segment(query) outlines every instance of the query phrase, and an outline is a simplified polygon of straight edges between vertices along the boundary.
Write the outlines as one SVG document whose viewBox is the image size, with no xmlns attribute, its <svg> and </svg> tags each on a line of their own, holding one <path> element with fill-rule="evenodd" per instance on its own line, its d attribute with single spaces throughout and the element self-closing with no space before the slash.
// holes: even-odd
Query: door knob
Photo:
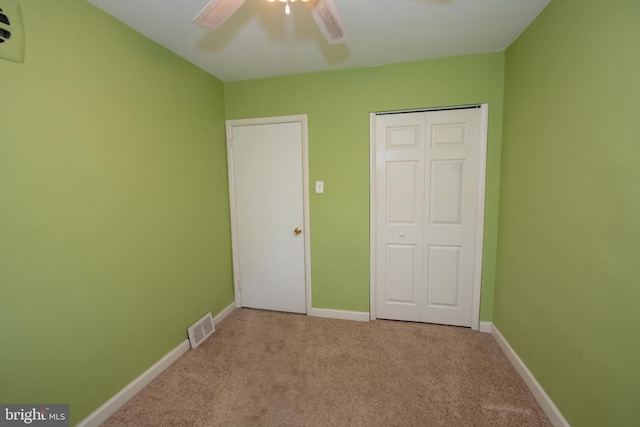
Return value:
<svg viewBox="0 0 640 427">
<path fill-rule="evenodd" d="M 302 231 L 300 227 L 296 227 L 293 232 L 294 232 L 295 235 L 300 235 Z"/>
</svg>

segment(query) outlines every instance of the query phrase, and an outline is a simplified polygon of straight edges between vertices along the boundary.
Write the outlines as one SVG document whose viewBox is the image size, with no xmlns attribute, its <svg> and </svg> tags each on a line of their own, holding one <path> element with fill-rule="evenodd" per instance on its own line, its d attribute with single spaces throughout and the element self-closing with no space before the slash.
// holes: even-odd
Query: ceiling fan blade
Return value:
<svg viewBox="0 0 640 427">
<path fill-rule="evenodd" d="M 192 22 L 199 27 L 206 29 L 218 29 L 246 0 L 211 0 L 195 17 Z"/>
<path fill-rule="evenodd" d="M 329 44 L 339 44 L 345 42 L 350 35 L 342 18 L 339 13 L 333 0 L 314 0 L 311 5 L 312 15 L 321 31 L 327 40 Z"/>
</svg>

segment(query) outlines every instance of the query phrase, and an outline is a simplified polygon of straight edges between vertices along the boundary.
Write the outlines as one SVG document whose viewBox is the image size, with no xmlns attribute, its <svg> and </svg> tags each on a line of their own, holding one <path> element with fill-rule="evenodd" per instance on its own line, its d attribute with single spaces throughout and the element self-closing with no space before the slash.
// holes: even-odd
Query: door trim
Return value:
<svg viewBox="0 0 640 427">
<path fill-rule="evenodd" d="M 476 230 L 474 270 L 472 305 L 472 323 L 471 327 L 474 331 L 479 329 L 479 323 L 482 275 L 485 201 L 486 183 L 486 171 L 488 116 L 489 104 L 480 104 L 481 121 L 480 126 L 480 145 L 478 179 L 477 217 Z M 377 220 L 376 203 L 376 145 L 375 141 L 376 117 L 379 113 L 370 113 L 370 320 L 376 320 L 376 295 L 377 291 L 376 272 L 376 228 Z M 423 109 L 419 111 L 435 111 L 445 109 L 469 108 L 470 106 Z M 403 111 L 391 112 L 396 114 L 410 111 Z"/>
<path fill-rule="evenodd" d="M 304 242 L 305 294 L 306 312 L 308 316 L 311 312 L 311 272 L 310 239 L 309 192 L 308 157 L 308 115 L 297 115 L 244 119 L 226 120 L 226 135 L 230 209 L 232 250 L 234 288 L 236 307 L 242 307 L 242 294 L 240 289 L 238 239 L 236 213 L 235 186 L 234 177 L 234 162 L 232 146 L 234 127 L 243 126 L 272 124 L 295 123 L 301 123 L 302 162 L 303 188 Z"/>
</svg>

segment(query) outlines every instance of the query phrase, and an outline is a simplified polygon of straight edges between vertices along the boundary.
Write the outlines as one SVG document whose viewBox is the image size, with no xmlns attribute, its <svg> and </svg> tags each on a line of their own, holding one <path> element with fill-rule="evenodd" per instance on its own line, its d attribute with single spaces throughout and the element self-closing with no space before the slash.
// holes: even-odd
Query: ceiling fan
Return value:
<svg viewBox="0 0 640 427">
<path fill-rule="evenodd" d="M 333 0 L 301 0 L 309 6 L 314 19 L 329 44 L 337 44 L 345 42 L 349 35 L 345 25 L 337 9 Z M 228 19 L 246 0 L 210 0 L 208 4 L 199 12 L 193 20 L 194 24 L 205 29 L 217 29 L 223 25 Z M 289 14 L 289 4 L 298 0 L 277 0 L 286 4 L 285 12 Z M 276 0 L 266 0 L 273 3 Z"/>
</svg>

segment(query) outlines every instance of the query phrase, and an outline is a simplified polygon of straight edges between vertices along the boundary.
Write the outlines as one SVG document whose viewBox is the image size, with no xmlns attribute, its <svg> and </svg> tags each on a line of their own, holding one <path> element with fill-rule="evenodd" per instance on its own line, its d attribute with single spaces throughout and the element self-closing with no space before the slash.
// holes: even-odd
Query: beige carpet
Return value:
<svg viewBox="0 0 640 427">
<path fill-rule="evenodd" d="M 199 347 L 188 352 L 102 425 L 109 426 L 516 426 L 550 426 L 549 422 L 520 378 L 491 336 L 464 328 L 379 320 L 367 323 L 317 318 L 299 315 L 239 308 L 221 323 L 214 334 Z"/>
</svg>

